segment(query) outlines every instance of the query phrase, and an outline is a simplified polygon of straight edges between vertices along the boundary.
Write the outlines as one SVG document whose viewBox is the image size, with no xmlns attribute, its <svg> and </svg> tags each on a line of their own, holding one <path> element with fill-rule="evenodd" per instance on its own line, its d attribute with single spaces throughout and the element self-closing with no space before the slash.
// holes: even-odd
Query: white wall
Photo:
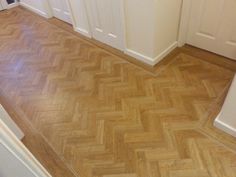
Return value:
<svg viewBox="0 0 236 177">
<path fill-rule="evenodd" d="M 215 126 L 219 128 L 227 133 L 231 134 L 231 135 L 236 137 L 236 75 L 235 77 L 232 84 L 222 109 L 219 115 L 215 121 Z"/>
<path fill-rule="evenodd" d="M 153 58 L 154 57 L 158 56 L 158 55 L 172 45 L 177 42 L 178 38 L 179 27 L 181 10 L 182 0 L 156 0 L 155 3 L 155 10 L 156 14 L 155 25 L 156 32 L 155 35 L 155 47 L 156 45 Z"/>
<path fill-rule="evenodd" d="M 177 46 L 178 31 L 179 27 L 180 17 L 180 13 L 182 2 L 182 0 L 125 0 L 125 11 L 126 31 L 127 45 L 127 49 L 126 53 L 135 57 L 146 63 L 153 65 L 159 61 L 167 54 Z"/>
<path fill-rule="evenodd" d="M 46 170 L 35 158 L 23 144 L 21 141 L 19 141 L 12 131 L 6 126 L 4 122 L 0 119 L 0 177 L 52 177 Z"/>
<path fill-rule="evenodd" d="M 49 4 L 47 0 L 20 0 L 20 4 L 26 8 L 38 14 L 47 18 L 53 17 L 52 16 Z"/>
<path fill-rule="evenodd" d="M 0 176 L 3 177 L 36 177 L 33 173 L 24 166 L 22 162 L 21 162 L 4 146 L 0 142 L 0 158 L 1 156 L 0 165 Z M 13 169 L 15 170 L 12 170 Z"/>
<path fill-rule="evenodd" d="M 153 57 L 154 45 L 155 23 L 154 1 L 152 0 L 124 0 L 125 2 L 125 12 L 126 34 L 126 41 L 127 49 L 132 51 L 143 55 L 151 58 Z"/>
<path fill-rule="evenodd" d="M 24 136 L 24 134 L 21 130 L 15 123 L 11 118 L 9 115 L 1 105 L 0 103 L 0 120 L 2 120 L 8 127 L 16 136 L 17 138 L 21 140 Z"/>
</svg>

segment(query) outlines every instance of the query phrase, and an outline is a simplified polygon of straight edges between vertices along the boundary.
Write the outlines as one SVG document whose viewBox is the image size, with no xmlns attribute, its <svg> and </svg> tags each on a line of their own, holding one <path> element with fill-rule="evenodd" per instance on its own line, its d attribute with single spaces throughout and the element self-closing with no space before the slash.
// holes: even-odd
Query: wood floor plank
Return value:
<svg viewBox="0 0 236 177">
<path fill-rule="evenodd" d="M 150 71 L 145 67 L 138 67 L 128 60 L 115 55 L 72 33 L 36 16 L 21 8 L 15 8 L 8 11 L 0 12 L 0 102 L 10 113 L 27 135 L 24 143 L 54 176 L 107 177 L 188 177 L 192 176 L 205 177 L 235 177 L 236 171 L 236 139 L 216 129 L 212 125 L 213 118 L 219 110 L 234 75 L 234 68 L 229 66 L 230 62 L 234 65 L 233 61 L 228 61 L 226 68 L 220 61 L 216 63 L 201 58 L 207 55 L 192 54 L 186 49 L 178 49 L 163 62 Z"/>
</svg>

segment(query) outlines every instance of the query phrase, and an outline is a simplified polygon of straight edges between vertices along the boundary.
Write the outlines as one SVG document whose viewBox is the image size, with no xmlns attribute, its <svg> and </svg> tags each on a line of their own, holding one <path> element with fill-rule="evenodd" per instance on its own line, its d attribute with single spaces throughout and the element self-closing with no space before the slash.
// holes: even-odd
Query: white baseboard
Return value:
<svg viewBox="0 0 236 177">
<path fill-rule="evenodd" d="M 133 57 L 138 60 L 145 63 L 150 65 L 154 65 L 153 62 L 154 59 L 150 57 L 143 55 L 133 50 L 127 49 L 125 49 L 124 53 L 125 51 L 125 55 L 126 54 Z"/>
<path fill-rule="evenodd" d="M 126 54 L 135 58 L 142 62 L 143 62 L 149 65 L 153 66 L 157 64 L 159 62 L 165 57 L 178 46 L 178 42 L 176 41 L 172 44 L 157 56 L 154 58 L 149 57 L 135 51 L 130 49 L 125 49 L 125 54 Z"/>
<path fill-rule="evenodd" d="M 169 54 L 171 53 L 169 52 L 172 52 L 177 46 L 178 48 L 178 42 L 176 41 L 172 44 L 162 52 L 155 58 L 153 64 L 154 62 L 154 66 L 155 65 L 159 62 Z"/>
<path fill-rule="evenodd" d="M 227 133 L 235 137 L 236 137 L 236 129 L 229 125 L 225 123 L 220 120 L 221 113 L 219 113 L 219 114 L 215 120 L 214 122 L 214 126 Z"/>
<path fill-rule="evenodd" d="M 74 30 L 82 35 L 87 36 L 85 37 L 91 38 L 92 37 L 90 33 L 86 30 L 82 29 L 78 27 L 75 27 Z"/>
<path fill-rule="evenodd" d="M 20 2 L 20 5 L 35 13 L 46 18 L 50 18 L 47 13 L 44 12 L 38 9 L 37 9 L 34 7 L 23 2 Z"/>
</svg>

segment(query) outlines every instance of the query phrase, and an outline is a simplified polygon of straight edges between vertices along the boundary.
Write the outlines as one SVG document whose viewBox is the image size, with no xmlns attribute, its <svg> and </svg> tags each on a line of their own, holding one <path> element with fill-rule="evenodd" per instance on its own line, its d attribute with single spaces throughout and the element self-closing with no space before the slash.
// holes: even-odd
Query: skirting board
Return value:
<svg viewBox="0 0 236 177">
<path fill-rule="evenodd" d="M 236 137 L 236 129 L 227 124 L 226 124 L 219 119 L 221 115 L 221 113 L 219 113 L 219 114 L 215 120 L 214 122 L 214 126 L 227 133 L 235 137 Z"/>
<path fill-rule="evenodd" d="M 50 18 L 47 13 L 46 13 L 31 6 L 23 2 L 20 2 L 20 6 L 21 5 L 31 11 L 46 18 Z"/>
<path fill-rule="evenodd" d="M 129 49 L 125 49 L 125 54 L 126 54 L 135 58 L 142 62 L 143 62 L 149 65 L 153 66 L 155 65 L 159 62 L 165 57 L 178 46 L 178 42 L 176 41 L 172 44 L 157 56 L 154 58 L 149 57 L 139 53 L 133 50 Z"/>
</svg>

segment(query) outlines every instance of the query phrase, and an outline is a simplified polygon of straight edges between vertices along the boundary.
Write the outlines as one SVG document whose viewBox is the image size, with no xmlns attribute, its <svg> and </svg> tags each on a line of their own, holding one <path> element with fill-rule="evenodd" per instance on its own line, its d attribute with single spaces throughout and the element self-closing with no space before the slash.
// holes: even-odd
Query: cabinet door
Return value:
<svg viewBox="0 0 236 177">
<path fill-rule="evenodd" d="M 221 20 L 221 15 L 223 10 L 222 6 L 224 2 L 224 0 L 197 0 L 199 1 L 192 0 L 191 15 L 189 25 L 188 37 L 187 42 L 192 45 L 208 50 L 213 51 L 217 51 L 219 47 L 218 38 L 219 27 Z"/>
<path fill-rule="evenodd" d="M 90 38 L 91 38 L 91 34 L 90 29 L 88 17 L 87 10 L 85 2 L 86 1 L 88 0 L 70 0 L 69 2 L 69 6 L 71 10 L 71 17 L 73 21 L 73 25 L 75 30 L 76 31 Z"/>
<path fill-rule="evenodd" d="M 94 38 L 100 41 L 120 50 L 124 50 L 124 23 L 123 25 L 124 11 L 123 0 L 88 0 L 87 3 L 89 16 L 90 18 L 90 22 L 92 30 L 92 34 Z"/>
<path fill-rule="evenodd" d="M 196 0 L 191 0 L 192 3 L 190 20 L 189 25 L 187 43 L 200 48 L 234 59 L 236 59 L 236 9 L 236 0 L 202 0 L 194 1 Z"/>
<path fill-rule="evenodd" d="M 51 10 L 52 8 L 53 14 L 54 16 L 59 19 L 66 22 L 71 24 L 72 22 L 69 9 L 67 2 L 66 1 L 68 0 L 50 0 Z"/>
</svg>

